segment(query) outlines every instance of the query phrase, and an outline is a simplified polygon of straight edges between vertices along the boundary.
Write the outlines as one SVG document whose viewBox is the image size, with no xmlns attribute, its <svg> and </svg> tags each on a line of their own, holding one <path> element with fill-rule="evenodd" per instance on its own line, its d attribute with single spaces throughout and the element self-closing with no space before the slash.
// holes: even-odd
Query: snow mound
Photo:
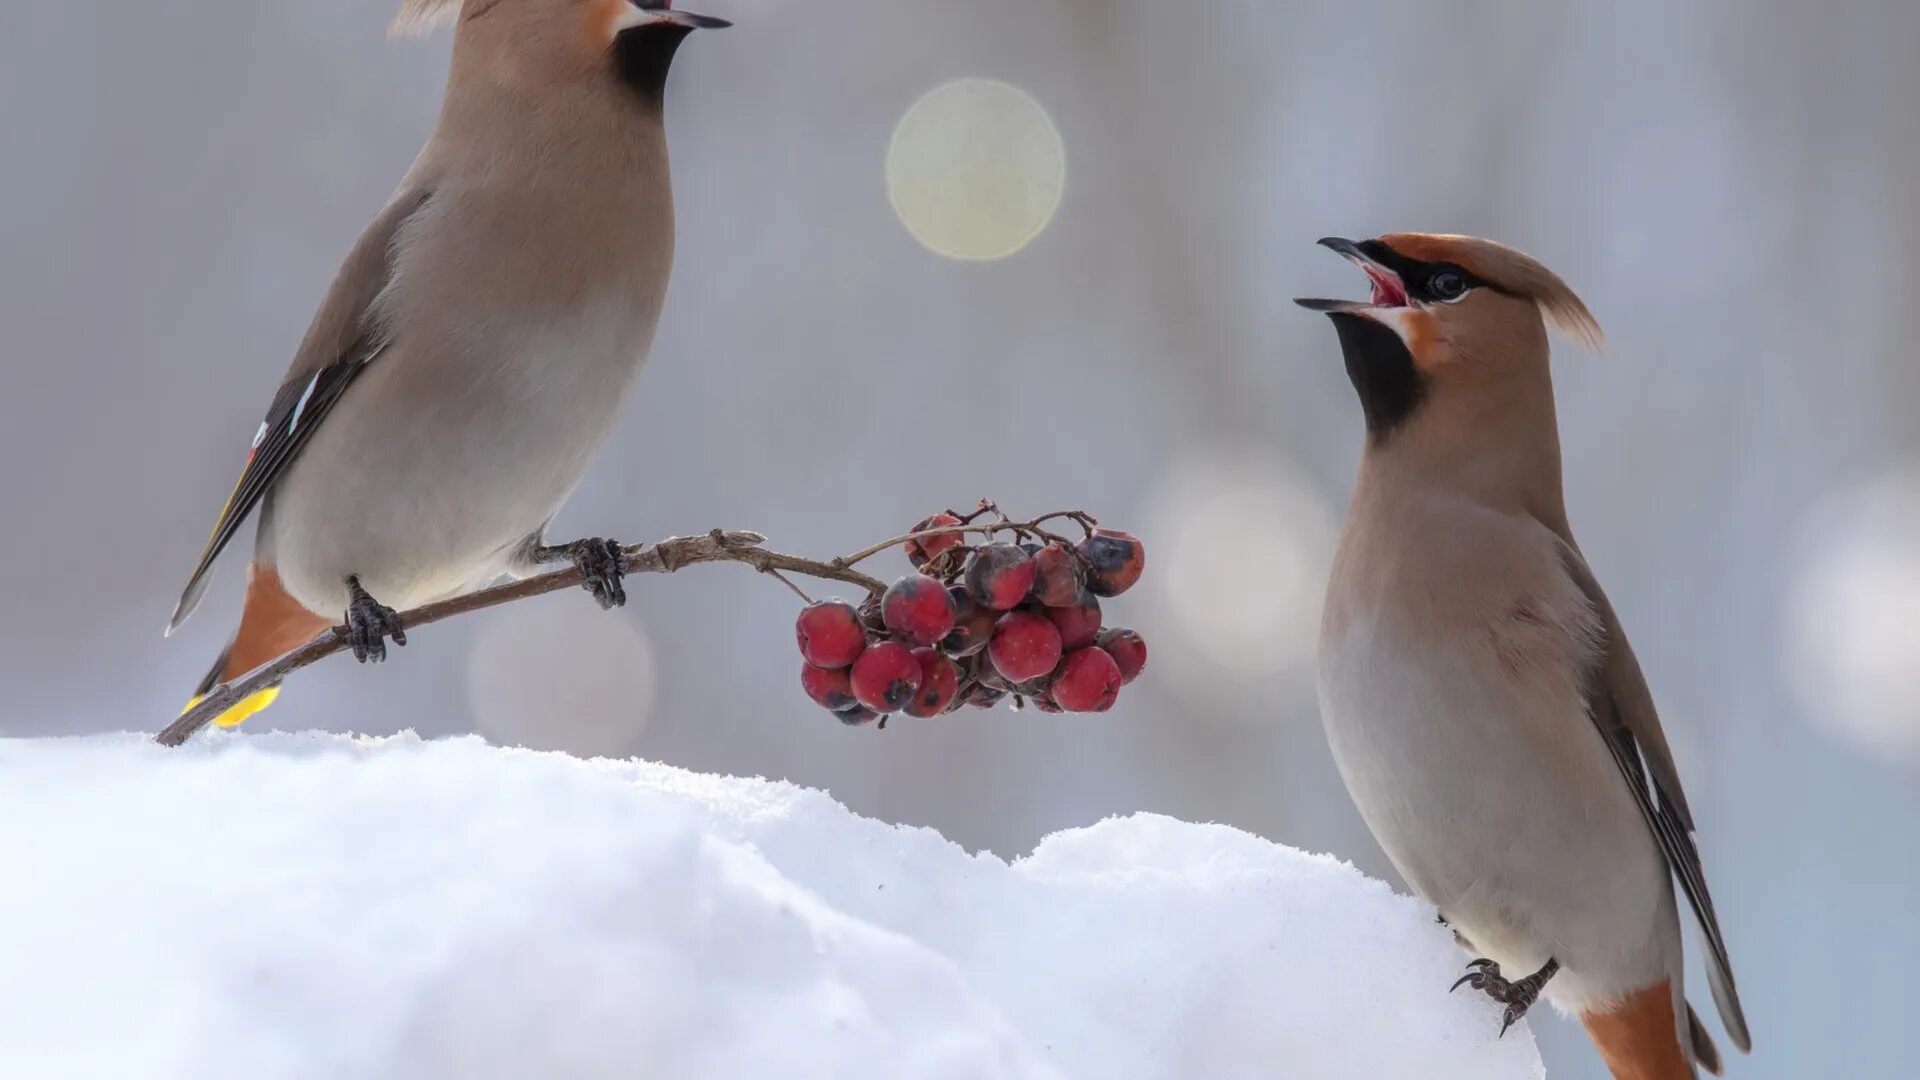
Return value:
<svg viewBox="0 0 1920 1080">
<path fill-rule="evenodd" d="M 1463 959 L 1429 910 L 1329 857 L 1304 854 L 1229 828 L 1140 815 L 1055 834 L 1022 860 L 969 854 L 935 833 L 858 818 L 821 793 L 780 783 L 699 775 L 667 767 L 493 748 L 479 740 L 265 735 L 210 738 L 171 752 L 136 737 L 0 741 L 0 1002 L 0 1063 L 21 1077 L 361 1078 L 930 1078 L 1501 1078 L 1545 1075 L 1525 1027 L 1497 1040 L 1497 1006 L 1473 995 L 1447 995 Z"/>
</svg>

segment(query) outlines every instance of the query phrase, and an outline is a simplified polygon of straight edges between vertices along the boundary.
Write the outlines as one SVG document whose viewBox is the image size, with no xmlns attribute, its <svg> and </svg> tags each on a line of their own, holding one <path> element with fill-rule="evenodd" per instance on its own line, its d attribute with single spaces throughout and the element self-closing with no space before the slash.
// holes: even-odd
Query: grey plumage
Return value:
<svg viewBox="0 0 1920 1080">
<path fill-rule="evenodd" d="M 1374 302 L 1301 301 L 1333 317 L 1371 430 L 1329 587 L 1321 638 L 1320 690 L 1323 718 L 1336 761 L 1363 818 L 1410 886 L 1435 905 L 1473 950 L 1517 976 L 1558 962 L 1544 996 L 1583 1018 L 1609 1063 L 1636 1076 L 1688 1076 L 1696 1064 L 1717 1072 L 1720 1056 L 1682 995 L 1683 954 L 1672 880 L 1678 878 L 1706 939 L 1709 983 L 1731 1040 L 1744 1052 L 1751 1042 L 1693 835 L 1694 821 L 1649 691 L 1616 613 L 1576 545 L 1565 511 L 1544 314 L 1591 343 L 1600 333 L 1585 307 L 1552 272 L 1510 248 L 1473 238 L 1404 233 L 1366 242 L 1322 241 L 1364 267 L 1375 282 Z"/>
<path fill-rule="evenodd" d="M 435 131 L 397 191 L 348 254 L 292 363 L 258 446 L 173 616 L 176 627 L 198 602 L 214 559 L 256 502 L 261 510 L 255 557 L 307 611 L 337 613 L 347 607 L 349 575 L 385 605 L 406 609 L 530 568 L 523 559 L 603 443 L 652 343 L 673 260 L 674 222 L 662 110 L 666 70 L 682 38 L 695 26 L 725 24 L 631 0 L 492 0 L 462 9 L 444 106 Z M 446 9 L 446 4 L 414 3 L 409 17 Z"/>
</svg>

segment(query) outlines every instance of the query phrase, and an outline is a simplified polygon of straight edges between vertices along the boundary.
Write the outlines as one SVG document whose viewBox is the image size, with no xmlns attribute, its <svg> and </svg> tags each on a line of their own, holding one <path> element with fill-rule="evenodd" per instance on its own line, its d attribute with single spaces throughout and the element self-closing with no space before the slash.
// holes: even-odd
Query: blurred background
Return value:
<svg viewBox="0 0 1920 1080">
<path fill-rule="evenodd" d="M 1050 831 L 1137 809 L 1228 823 L 1395 878 L 1346 799 L 1320 734 L 1311 676 L 1318 600 L 1363 432 L 1330 328 L 1289 297 L 1362 294 L 1359 276 L 1312 240 L 1409 228 L 1487 234 L 1536 254 L 1579 289 L 1610 334 L 1604 354 L 1557 353 L 1570 508 L 1584 546 L 1636 639 L 1687 782 L 1758 1046 L 1734 1077 L 1908 1077 L 1920 1062 L 1920 524 L 1920 377 L 1907 316 L 1920 267 L 1920 7 L 1909 3 L 1291 4 L 1262 0 L 701 1 L 738 27 L 688 42 L 668 89 L 681 247 L 667 313 L 636 399 L 553 533 L 649 538 L 722 526 L 761 529 L 780 550 L 827 557 L 903 531 L 926 513 L 992 496 L 1017 515 L 1079 505 L 1148 542 L 1148 579 L 1107 611 L 1151 641 L 1149 673 L 1105 716 L 981 713 L 847 731 L 800 694 L 788 592 L 735 566 L 634 579 L 630 606 L 611 616 L 572 591 L 431 628 L 383 668 L 332 660 L 303 673 L 252 727 L 458 734 L 824 786 L 856 810 L 1013 857 Z M 394 0 L 178 0 L 157 6 L 70 0 L 0 11 L 0 356 L 0 611 L 9 736 L 159 728 L 225 641 L 237 612 L 241 542 L 197 617 L 172 641 L 159 631 L 322 289 L 433 125 L 450 39 L 386 40 Z M 1574 1026 L 1537 1013 L 1553 1076 L 1602 1076 Z"/>
</svg>

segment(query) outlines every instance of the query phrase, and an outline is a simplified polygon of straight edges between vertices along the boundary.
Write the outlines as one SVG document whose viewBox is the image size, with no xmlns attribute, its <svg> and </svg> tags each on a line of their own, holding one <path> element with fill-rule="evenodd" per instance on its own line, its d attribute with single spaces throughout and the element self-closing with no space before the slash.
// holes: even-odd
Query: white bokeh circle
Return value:
<svg viewBox="0 0 1920 1080">
<path fill-rule="evenodd" d="M 1815 504 L 1804 517 L 1797 546 L 1800 556 L 1788 598 L 1784 635 L 1790 682 L 1808 716 L 1838 737 L 1880 757 L 1920 768 L 1920 462 L 1836 492 Z"/>
<path fill-rule="evenodd" d="M 1065 151 L 1061 135 L 1044 107 L 1028 93 L 1002 81 L 966 77 L 934 87 L 911 106 L 895 127 L 884 163 L 889 199 L 906 230 L 931 251 L 958 260 L 993 261 L 1016 254 L 1047 226 L 1064 197 Z"/>
</svg>

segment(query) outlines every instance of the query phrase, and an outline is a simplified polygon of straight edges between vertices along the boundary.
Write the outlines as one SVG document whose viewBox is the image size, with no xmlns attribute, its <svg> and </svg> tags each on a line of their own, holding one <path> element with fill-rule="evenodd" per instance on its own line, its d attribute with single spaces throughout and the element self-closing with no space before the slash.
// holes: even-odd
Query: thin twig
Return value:
<svg viewBox="0 0 1920 1080">
<path fill-rule="evenodd" d="M 670 538 L 651 545 L 635 545 L 624 548 L 624 573 L 671 573 L 696 563 L 739 562 L 784 581 L 783 572 L 857 586 L 876 596 L 886 588 L 879 580 L 849 568 L 850 564 L 837 559 L 825 562 L 765 550 L 765 537 L 752 531 L 715 531 L 699 536 Z M 337 626 L 324 631 L 305 644 L 235 680 L 215 686 L 195 705 L 155 736 L 162 745 L 177 746 L 229 708 L 253 694 L 282 682 L 288 675 L 350 646 L 346 627 Z M 402 612 L 399 620 L 409 630 L 455 616 L 582 584 L 581 570 L 571 567 Z"/>
<path fill-rule="evenodd" d="M 1066 518 L 1073 520 L 1091 533 L 1094 519 L 1080 511 L 1056 511 L 1025 522 L 1014 522 L 1004 517 L 1000 521 L 982 524 L 968 522 L 956 525 L 940 526 L 904 534 L 870 545 L 851 554 L 832 560 L 832 565 L 843 568 L 849 567 L 889 549 L 917 540 L 949 534 L 1013 532 L 1019 535 L 1033 535 L 1049 541 L 1066 542 L 1064 538 L 1040 528 L 1047 521 Z M 970 517 L 989 511 L 999 512 L 997 507 L 985 504 Z"/>
</svg>

